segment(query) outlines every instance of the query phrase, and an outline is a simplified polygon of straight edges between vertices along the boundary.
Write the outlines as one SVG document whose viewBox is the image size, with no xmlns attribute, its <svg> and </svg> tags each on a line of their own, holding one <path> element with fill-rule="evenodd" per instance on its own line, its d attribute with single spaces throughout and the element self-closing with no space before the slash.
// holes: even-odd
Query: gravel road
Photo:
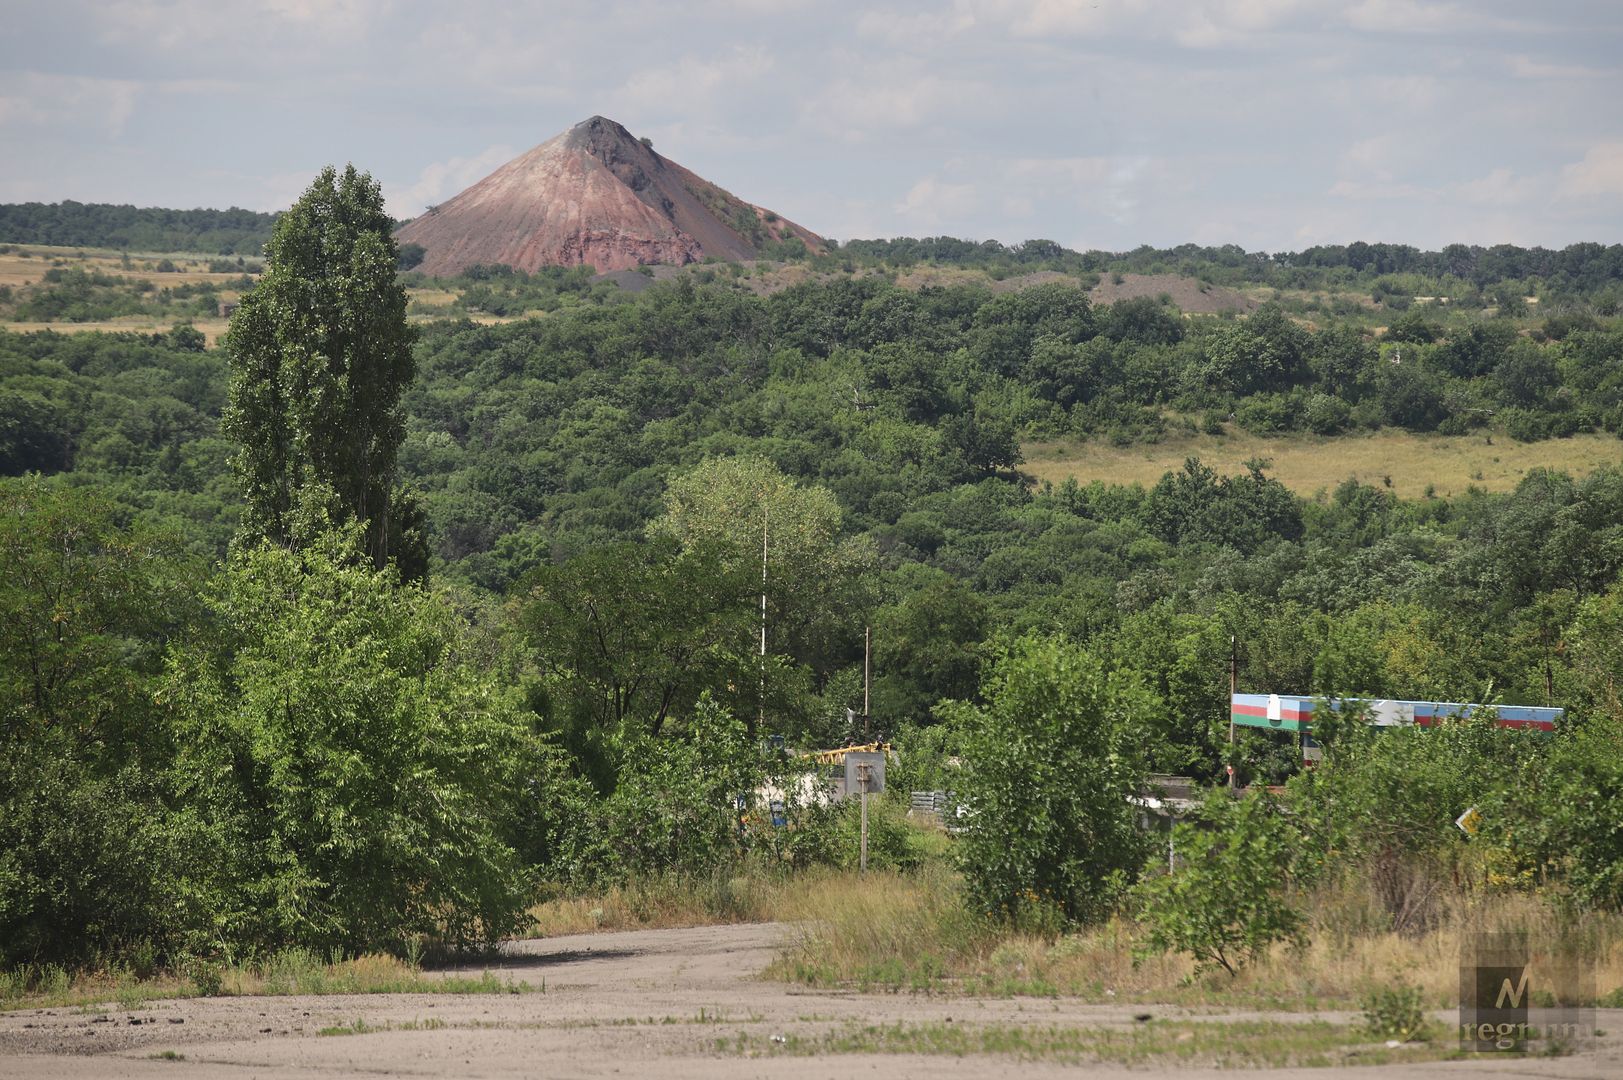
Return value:
<svg viewBox="0 0 1623 1080">
<path fill-rule="evenodd" d="M 32 1010 L 0 1014 L 0 1076 L 76 1080 L 123 1077 L 217 1077 L 286 1080 L 346 1076 L 566 1077 L 777 1078 L 872 1076 L 899 1078 L 1111 1076 L 1192 1078 L 1208 1074 L 1196 1070 L 1066 1066 L 1007 1058 L 850 1055 L 820 1058 L 742 1057 L 717 1050 L 718 1041 L 744 1034 L 756 1045 L 776 1035 L 814 1035 L 856 1021 L 1131 1027 L 1140 1006 L 1116 1008 L 1062 1000 L 1007 1000 L 811 991 L 758 978 L 790 931 L 780 925 L 758 924 L 572 936 L 513 943 L 496 969 L 502 977 L 545 990 L 501 995 L 387 995 L 173 1000 L 126 1008 Z M 1341 1070 L 1370 1078 L 1414 1080 L 1487 1075 L 1575 1080 L 1616 1080 L 1623 1075 L 1623 1010 L 1605 1010 L 1600 1025 L 1613 1030 L 1596 1053 L 1557 1059 L 1470 1061 Z M 1272 1078 L 1323 1078 L 1338 1070 L 1306 1069 L 1257 1073 Z M 1193 1015 L 1170 1007 L 1150 1010 L 1165 1020 Z M 321 1030 L 363 1026 L 365 1033 L 323 1036 Z"/>
</svg>

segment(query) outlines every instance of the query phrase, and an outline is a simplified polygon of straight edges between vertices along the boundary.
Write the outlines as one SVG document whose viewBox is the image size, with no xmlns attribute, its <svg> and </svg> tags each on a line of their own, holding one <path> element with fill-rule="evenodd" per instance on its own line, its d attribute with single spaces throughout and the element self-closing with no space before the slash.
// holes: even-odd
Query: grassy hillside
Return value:
<svg viewBox="0 0 1623 1080">
<path fill-rule="evenodd" d="M 1071 477 L 1083 484 L 1093 481 L 1154 485 L 1166 471 L 1179 469 L 1186 458 L 1197 457 L 1223 475 L 1240 473 L 1249 459 L 1271 461 L 1270 474 L 1300 495 L 1310 498 L 1349 479 L 1391 490 L 1401 498 L 1419 498 L 1429 493 L 1446 497 L 1462 494 L 1470 487 L 1497 492 L 1511 491 L 1531 469 L 1557 469 L 1582 477 L 1602 466 L 1623 464 L 1623 442 L 1611 434 L 1595 433 L 1529 443 L 1484 433 L 1461 436 L 1418 434 L 1387 428 L 1374 433 L 1324 437 L 1307 436 L 1261 437 L 1240 431 L 1222 435 L 1171 436 L 1156 444 L 1117 446 L 1099 440 L 1025 443 L 1023 472 L 1056 485 Z"/>
</svg>

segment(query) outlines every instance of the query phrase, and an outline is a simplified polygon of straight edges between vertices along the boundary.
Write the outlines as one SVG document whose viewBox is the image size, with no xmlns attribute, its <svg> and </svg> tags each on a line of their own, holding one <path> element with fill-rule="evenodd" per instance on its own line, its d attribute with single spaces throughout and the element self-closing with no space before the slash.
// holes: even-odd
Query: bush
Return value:
<svg viewBox="0 0 1623 1080">
<path fill-rule="evenodd" d="M 1303 919 L 1289 899 L 1291 853 L 1295 842 L 1276 802 L 1264 792 L 1254 789 L 1238 800 L 1225 791 L 1211 792 L 1194 823 L 1175 825 L 1171 838 L 1180 863 L 1172 872 L 1145 880 L 1137 889 L 1149 931 L 1144 950 L 1188 952 L 1196 961 L 1197 971 L 1216 965 L 1233 975 L 1276 942 L 1296 939 Z"/>
<path fill-rule="evenodd" d="M 1408 1042 L 1424 1036 L 1428 1024 L 1421 988 L 1400 984 L 1378 988 L 1365 995 L 1361 1001 L 1366 1030 L 1377 1039 L 1391 1039 Z"/>
<path fill-rule="evenodd" d="M 669 873 L 703 876 L 742 850 L 743 824 L 736 800 L 753 792 L 761 777 L 760 762 L 743 726 L 706 694 L 695 707 L 687 738 L 654 737 L 634 732 L 620 738 L 616 785 L 610 796 L 591 809 L 572 835 L 561 867 L 580 884 L 620 883 L 633 878 Z"/>
<path fill-rule="evenodd" d="M 860 803 L 858 798 L 849 798 L 837 804 L 789 810 L 789 827 L 773 839 L 781 842 L 784 854 L 797 869 L 821 865 L 854 871 L 860 864 Z M 913 870 L 921 863 L 921 857 L 915 842 L 915 831 L 906 819 L 907 795 L 893 788 L 894 795 L 870 796 L 868 803 L 868 867 L 873 870 Z"/>
<path fill-rule="evenodd" d="M 1351 420 L 1351 410 L 1344 401 L 1331 395 L 1316 392 L 1308 399 L 1302 420 L 1303 426 L 1310 432 L 1320 435 L 1334 435 L 1345 431 Z"/>
<path fill-rule="evenodd" d="M 291 945 L 353 952 L 398 949 L 414 934 L 440 938 L 453 948 L 494 941 L 520 926 L 533 891 L 518 851 L 520 825 L 551 795 L 547 757 L 529 734 L 513 695 L 492 685 L 448 597 L 400 585 L 396 571 L 362 565 L 353 529 L 300 553 L 267 546 L 236 557 L 213 586 L 207 628 L 175 656 L 164 699 L 172 704 L 179 750 L 176 772 L 182 795 L 207 822 L 213 836 L 212 873 L 193 887 L 209 895 L 218 942 L 258 951 Z"/>
<path fill-rule="evenodd" d="M 1083 649 L 1055 639 L 1028 637 L 1016 642 L 997 660 L 982 687 L 986 708 L 957 705 L 953 719 L 964 733 L 962 791 L 968 825 L 959 843 L 970 902 L 981 910 L 1018 923 L 1052 925 L 1051 920 L 1083 921 L 1103 916 L 1131 882 L 1143 860 L 1146 838 L 1137 830 L 1129 798 L 1144 779 L 1143 736 L 1152 706 L 1142 688 Z"/>
</svg>

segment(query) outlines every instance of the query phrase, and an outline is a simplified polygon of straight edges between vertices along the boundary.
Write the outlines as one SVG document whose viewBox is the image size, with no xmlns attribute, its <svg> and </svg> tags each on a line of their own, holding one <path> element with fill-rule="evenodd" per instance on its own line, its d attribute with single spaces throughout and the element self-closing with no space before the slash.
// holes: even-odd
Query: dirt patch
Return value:
<svg viewBox="0 0 1623 1080">
<path fill-rule="evenodd" d="M 1081 284 L 1075 276 L 1052 270 L 1044 270 L 1010 277 L 991 283 L 991 290 L 996 293 L 1016 292 L 1048 284 L 1065 283 L 1077 286 Z"/>
<path fill-rule="evenodd" d="M 1148 275 L 1127 273 L 1119 275 L 1106 274 L 1090 292 L 1090 299 L 1096 304 L 1111 304 L 1123 299 L 1168 296 L 1174 306 L 1187 313 L 1206 314 L 1229 312 L 1248 313 L 1260 306 L 1255 298 L 1233 289 L 1205 283 L 1195 278 L 1170 274 L 1154 274 Z"/>
<path fill-rule="evenodd" d="M 1182 1008 L 1090 1005 L 1067 999 L 992 999 L 807 990 L 758 977 L 793 929 L 777 924 L 740 925 L 586 935 L 512 943 L 494 967 L 501 979 L 529 990 L 491 995 L 403 995 L 225 998 L 157 1002 L 137 1008 L 31 1010 L 0 1015 L 0 1075 L 60 1079 L 194 1075 L 276 1078 L 369 1074 L 488 1076 L 818 1077 L 875 1073 L 893 1077 L 1075 1076 L 1077 1066 L 1010 1056 L 858 1053 L 827 1057 L 751 1057 L 736 1048 L 824 1038 L 829 1033 L 877 1026 L 969 1024 L 980 1030 L 1132 1029 L 1157 1020 L 1249 1020 L 1260 1013 L 1199 1014 Z M 1623 1040 L 1612 1036 L 1597 1053 L 1540 1063 L 1540 1075 L 1587 1080 L 1618 1075 Z M 1382 1078 L 1474 1074 L 1434 1063 L 1382 1067 Z M 1091 1068 L 1088 1075 L 1202 1075 L 1176 1067 Z M 1623 1012 L 1604 1010 L 1600 1026 L 1615 1031 L 1623 1024 Z M 1305 1018 L 1350 1023 L 1347 1014 L 1320 1014 Z"/>
</svg>

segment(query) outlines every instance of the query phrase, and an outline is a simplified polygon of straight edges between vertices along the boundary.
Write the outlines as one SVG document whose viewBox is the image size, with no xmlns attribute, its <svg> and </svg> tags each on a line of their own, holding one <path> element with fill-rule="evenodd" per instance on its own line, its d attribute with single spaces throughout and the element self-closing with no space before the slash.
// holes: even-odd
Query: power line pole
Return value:
<svg viewBox="0 0 1623 1080">
<path fill-rule="evenodd" d="M 865 626 L 864 671 L 864 707 L 863 711 L 864 725 L 864 743 L 871 742 L 870 707 L 871 667 L 871 627 Z"/>
<path fill-rule="evenodd" d="M 762 508 L 763 514 L 763 532 L 760 613 L 759 672 L 759 695 L 758 732 L 764 732 L 765 716 L 765 689 L 767 644 L 768 528 L 768 515 L 767 506 L 763 498 Z"/>
<path fill-rule="evenodd" d="M 1230 748 L 1230 761 L 1228 765 L 1228 787 L 1233 788 L 1236 782 L 1236 772 L 1233 762 L 1233 754 L 1232 750 L 1236 739 L 1236 729 L 1233 719 L 1234 700 L 1237 684 L 1237 635 L 1231 635 L 1231 651 L 1229 660 L 1230 714 L 1228 741 Z"/>
</svg>

